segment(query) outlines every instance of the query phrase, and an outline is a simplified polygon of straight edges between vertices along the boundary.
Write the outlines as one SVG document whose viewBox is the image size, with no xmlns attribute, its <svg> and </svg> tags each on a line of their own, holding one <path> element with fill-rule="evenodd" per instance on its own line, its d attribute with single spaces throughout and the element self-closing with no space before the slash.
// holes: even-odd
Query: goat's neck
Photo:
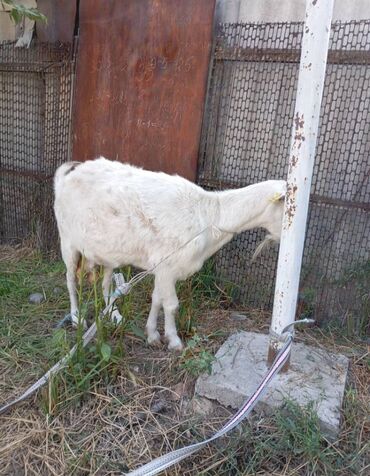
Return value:
<svg viewBox="0 0 370 476">
<path fill-rule="evenodd" d="M 237 233 L 257 227 L 263 226 L 263 215 L 268 203 L 268 191 L 265 183 L 263 182 L 239 189 L 220 192 L 216 193 L 219 201 L 219 218 L 217 226 L 222 230 L 232 233 Z"/>
</svg>

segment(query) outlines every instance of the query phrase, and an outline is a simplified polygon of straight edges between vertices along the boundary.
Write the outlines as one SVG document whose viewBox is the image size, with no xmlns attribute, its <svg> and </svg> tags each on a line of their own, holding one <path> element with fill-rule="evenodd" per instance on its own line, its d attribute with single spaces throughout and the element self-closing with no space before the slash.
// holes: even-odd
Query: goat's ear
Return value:
<svg viewBox="0 0 370 476">
<path fill-rule="evenodd" d="M 270 197 L 270 201 L 273 203 L 281 202 L 284 201 L 285 197 L 285 192 L 277 192 L 272 196 Z"/>
</svg>

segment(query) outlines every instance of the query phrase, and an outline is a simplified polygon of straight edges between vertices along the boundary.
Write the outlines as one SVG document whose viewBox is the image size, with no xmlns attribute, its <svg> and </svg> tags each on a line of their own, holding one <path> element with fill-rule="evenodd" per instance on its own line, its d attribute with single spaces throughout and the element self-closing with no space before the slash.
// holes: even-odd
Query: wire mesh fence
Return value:
<svg viewBox="0 0 370 476">
<path fill-rule="evenodd" d="M 350 325 L 364 328 L 370 314 L 370 263 L 369 259 L 370 245 L 370 146 L 369 122 L 370 88 L 370 21 L 334 23 L 332 27 L 316 157 L 313 179 L 299 299 L 298 314 L 313 314 L 318 321 L 330 317 L 340 317 Z M 291 131 L 297 85 L 303 23 L 275 23 L 271 24 L 221 24 L 216 34 L 212 68 L 210 74 L 205 117 L 203 127 L 198 179 L 200 184 L 210 189 L 234 188 L 269 179 L 284 179 L 287 174 Z M 259 230 L 240 235 L 218 253 L 216 260 L 218 272 L 237 284 L 236 298 L 255 306 L 268 309 L 272 305 L 278 248 L 267 251 L 255 262 L 251 263 L 251 255 L 265 234 Z"/>
<path fill-rule="evenodd" d="M 57 233 L 52 206 L 52 177 L 57 166 L 70 158 L 70 133 L 74 54 L 73 46 L 69 44 L 34 44 L 29 48 L 15 48 L 14 43 L 4 42 L 0 44 L 0 243 L 17 243 L 32 236 L 37 238 L 38 245 L 45 250 L 57 247 Z"/>
</svg>

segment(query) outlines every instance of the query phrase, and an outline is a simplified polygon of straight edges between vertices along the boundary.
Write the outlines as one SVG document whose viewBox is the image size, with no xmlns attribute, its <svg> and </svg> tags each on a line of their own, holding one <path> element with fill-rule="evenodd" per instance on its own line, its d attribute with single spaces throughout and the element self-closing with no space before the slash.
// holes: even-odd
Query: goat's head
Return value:
<svg viewBox="0 0 370 476">
<path fill-rule="evenodd" d="M 279 242 L 281 236 L 285 197 L 287 185 L 285 181 L 279 180 L 271 181 L 272 190 L 269 192 L 268 201 L 264 215 L 264 228 L 269 232 L 264 239 L 257 247 L 253 255 L 253 260 L 258 256 L 265 247 L 273 242 Z"/>
<path fill-rule="evenodd" d="M 284 210 L 284 204 L 286 193 L 287 185 L 285 181 L 275 181 L 274 184 L 275 191 L 271 195 L 269 198 L 269 203 L 266 210 L 267 216 L 266 228 L 268 229 L 270 239 L 274 241 L 279 241 L 281 236 L 283 216 Z"/>
</svg>

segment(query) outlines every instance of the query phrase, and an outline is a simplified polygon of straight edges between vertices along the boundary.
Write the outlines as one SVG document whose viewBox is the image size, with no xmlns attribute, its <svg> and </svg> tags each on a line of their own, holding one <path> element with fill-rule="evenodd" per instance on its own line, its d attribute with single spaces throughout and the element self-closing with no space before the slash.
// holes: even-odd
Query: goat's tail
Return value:
<svg viewBox="0 0 370 476">
<path fill-rule="evenodd" d="M 58 187 L 62 182 L 64 178 L 74 170 L 77 166 L 81 164 L 81 162 L 71 161 L 69 162 L 64 163 L 58 167 L 54 175 L 54 188 L 57 189 Z"/>
</svg>

